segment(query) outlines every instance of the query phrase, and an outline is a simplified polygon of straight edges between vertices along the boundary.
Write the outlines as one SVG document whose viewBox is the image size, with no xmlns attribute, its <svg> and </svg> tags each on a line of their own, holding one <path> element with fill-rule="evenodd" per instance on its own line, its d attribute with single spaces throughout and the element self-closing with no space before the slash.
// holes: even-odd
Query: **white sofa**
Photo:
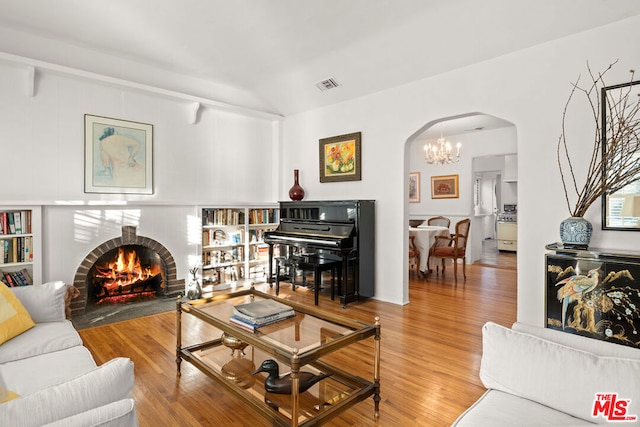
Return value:
<svg viewBox="0 0 640 427">
<path fill-rule="evenodd" d="M 483 352 L 480 370 L 480 378 L 487 390 L 484 395 L 460 416 L 453 425 L 458 427 L 475 426 L 575 426 L 614 423 L 620 426 L 640 425 L 640 349 L 601 341 L 550 329 L 536 327 L 516 322 L 511 329 L 489 322 L 483 326 Z"/>
<path fill-rule="evenodd" d="M 82 345 L 81 338 L 69 320 L 65 319 L 65 301 L 66 285 L 61 282 L 52 282 L 40 285 L 9 288 L 22 304 L 36 325 L 0 345 L 0 394 L 8 390 L 19 396 L 0 404 L 0 426 L 24 427 L 37 426 L 138 426 L 135 406 L 131 393 L 134 383 L 133 363 L 127 358 L 116 358 L 98 367 L 88 349 Z"/>
</svg>

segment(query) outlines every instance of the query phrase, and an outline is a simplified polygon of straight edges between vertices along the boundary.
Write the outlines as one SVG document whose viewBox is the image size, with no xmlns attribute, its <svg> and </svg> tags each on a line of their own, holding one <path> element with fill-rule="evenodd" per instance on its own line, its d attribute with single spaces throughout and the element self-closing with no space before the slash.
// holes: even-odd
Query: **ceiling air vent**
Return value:
<svg viewBox="0 0 640 427">
<path fill-rule="evenodd" d="M 321 91 L 325 91 L 338 87 L 339 85 L 334 78 L 329 78 L 327 79 L 322 81 L 316 84 L 316 85 Z"/>
</svg>

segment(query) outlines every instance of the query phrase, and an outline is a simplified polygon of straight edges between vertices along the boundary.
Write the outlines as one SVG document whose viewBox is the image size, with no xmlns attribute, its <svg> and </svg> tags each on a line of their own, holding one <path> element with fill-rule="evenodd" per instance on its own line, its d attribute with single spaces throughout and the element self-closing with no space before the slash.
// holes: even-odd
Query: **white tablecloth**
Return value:
<svg viewBox="0 0 640 427">
<path fill-rule="evenodd" d="M 433 226 L 423 225 L 425 226 L 413 227 L 409 227 L 409 236 L 415 236 L 414 243 L 420 252 L 419 269 L 423 272 L 428 272 L 429 268 L 427 264 L 429 251 L 435 240 L 435 235 L 448 236 L 449 234 L 449 228 L 441 226 Z"/>
</svg>

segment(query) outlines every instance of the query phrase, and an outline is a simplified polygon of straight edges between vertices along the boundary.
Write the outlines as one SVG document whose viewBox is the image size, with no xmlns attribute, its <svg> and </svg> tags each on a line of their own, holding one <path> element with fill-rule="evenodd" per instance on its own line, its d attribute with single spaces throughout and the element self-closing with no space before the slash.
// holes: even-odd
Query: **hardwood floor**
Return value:
<svg viewBox="0 0 640 427">
<path fill-rule="evenodd" d="M 494 266 L 502 268 L 517 268 L 517 253 L 508 251 L 499 251 L 497 247 L 497 240 L 493 239 L 485 239 L 482 244 L 481 258 L 474 263 L 479 265 Z"/>
<path fill-rule="evenodd" d="M 326 424 L 336 426 L 448 426 L 485 391 L 478 376 L 481 355 L 481 327 L 487 320 L 508 326 L 516 320 L 516 270 L 511 268 L 496 268 L 468 265 L 467 280 L 453 283 L 453 273 L 418 280 L 411 272 L 410 287 L 410 303 L 404 306 L 369 300 L 353 303 L 344 309 L 324 295 L 320 297 L 320 308 L 369 322 L 380 315 L 382 338 L 380 419 L 376 422 L 373 417 L 373 400 L 367 399 Z M 176 377 L 175 350 L 175 312 L 168 312 L 79 331 L 98 364 L 117 356 L 130 357 L 135 363 L 135 388 L 133 393 L 141 426 L 269 426 L 267 422 L 254 414 L 239 400 L 187 362 L 182 364 L 182 377 Z M 372 378 L 373 374 L 370 359 L 373 343 L 371 339 L 335 354 L 334 361 L 349 366 L 362 378 Z M 183 343 L 195 342 L 210 334 L 202 324 L 189 316 L 183 316 Z M 313 292 L 301 287 L 294 292 L 284 283 L 279 296 L 313 305 Z"/>
</svg>

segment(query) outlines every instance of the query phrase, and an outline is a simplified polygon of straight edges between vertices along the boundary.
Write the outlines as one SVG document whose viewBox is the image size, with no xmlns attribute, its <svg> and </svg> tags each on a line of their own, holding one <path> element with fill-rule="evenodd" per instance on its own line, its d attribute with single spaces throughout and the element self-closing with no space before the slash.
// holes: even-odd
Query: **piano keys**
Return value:
<svg viewBox="0 0 640 427">
<path fill-rule="evenodd" d="M 265 233 L 264 240 L 269 246 L 269 281 L 272 282 L 274 278 L 272 270 L 274 245 L 282 245 L 287 253 L 292 247 L 303 248 L 307 251 L 317 252 L 330 257 L 339 257 L 342 261 L 342 287 L 338 290 L 341 304 L 344 308 L 347 303 L 363 297 L 370 297 L 374 296 L 375 204 L 374 200 L 353 200 L 349 201 L 314 201 L 280 202 L 280 223 L 276 230 Z"/>
</svg>

